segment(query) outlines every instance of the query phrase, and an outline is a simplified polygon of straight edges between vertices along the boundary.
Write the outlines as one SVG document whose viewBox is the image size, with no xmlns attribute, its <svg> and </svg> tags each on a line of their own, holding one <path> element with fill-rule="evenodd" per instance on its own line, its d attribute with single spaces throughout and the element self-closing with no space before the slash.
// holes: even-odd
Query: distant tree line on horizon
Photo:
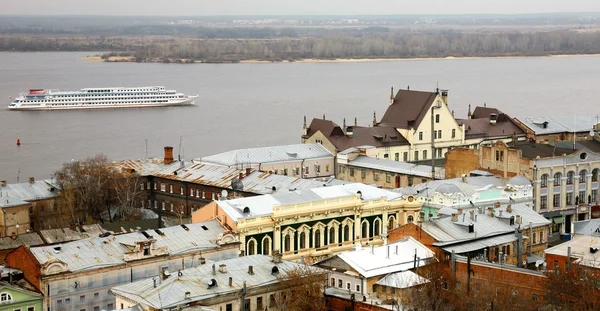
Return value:
<svg viewBox="0 0 600 311">
<path fill-rule="evenodd" d="M 282 61 L 287 60 L 357 58 L 411 58 L 458 57 L 527 56 L 534 56 L 564 54 L 593 54 L 600 53 L 600 32 L 580 32 L 572 31 L 538 32 L 468 33 L 445 32 L 420 33 L 404 32 L 385 33 L 377 32 L 359 35 L 308 37 L 288 37 L 265 39 L 204 39 L 169 37 L 49 37 L 45 36 L 35 37 L 6 36 L 0 38 L 0 50 L 7 51 L 90 51 L 129 52 L 138 62 L 157 61 L 169 62 L 179 60 L 191 60 L 207 62 L 232 62 L 248 60 Z"/>
</svg>

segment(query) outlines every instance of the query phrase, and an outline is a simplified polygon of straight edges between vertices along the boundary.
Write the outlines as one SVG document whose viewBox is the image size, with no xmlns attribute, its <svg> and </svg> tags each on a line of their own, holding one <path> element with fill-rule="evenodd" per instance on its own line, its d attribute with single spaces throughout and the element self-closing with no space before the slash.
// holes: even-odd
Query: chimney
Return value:
<svg viewBox="0 0 600 311">
<path fill-rule="evenodd" d="M 6 187 L 7 183 L 6 180 L 2 180 L 1 182 L 0 180 L 0 187 Z"/>
<path fill-rule="evenodd" d="M 512 208 L 510 204 L 508 206 L 507 204 L 506 211 L 508 213 L 512 213 Z"/>
<path fill-rule="evenodd" d="M 253 270 L 253 266 L 248 266 L 248 273 L 249 275 L 253 275 L 254 274 Z"/>
<path fill-rule="evenodd" d="M 515 220 L 516 224 L 521 224 L 522 220 L 520 215 L 516 215 Z"/>
<path fill-rule="evenodd" d="M 204 257 L 200 257 L 199 260 L 201 265 L 204 265 L 206 263 L 206 259 Z"/>
<path fill-rule="evenodd" d="M 489 117 L 490 124 L 492 125 L 496 125 L 498 117 L 498 114 L 494 113 L 491 113 Z"/>
<path fill-rule="evenodd" d="M 216 275 L 216 268 L 214 263 L 212 266 L 212 274 L 215 275 Z"/>
<path fill-rule="evenodd" d="M 387 247 L 386 258 L 389 259 L 390 257 L 390 247 L 388 244 Z"/>
<path fill-rule="evenodd" d="M 477 214 L 474 215 L 474 220 L 472 221 L 477 222 Z"/>
<path fill-rule="evenodd" d="M 503 212 L 502 210 L 497 211 L 499 212 L 499 217 L 501 217 Z"/>
<path fill-rule="evenodd" d="M 467 176 L 466 174 L 462 174 L 461 177 L 461 181 L 464 183 L 468 182 L 467 181 Z"/>
<path fill-rule="evenodd" d="M 346 126 L 346 136 L 350 138 L 354 137 L 353 136 L 353 128 L 352 126 L 348 126 L 347 128 Z"/>
<path fill-rule="evenodd" d="M 281 263 L 282 255 L 277 251 L 275 251 L 272 256 L 273 262 L 274 263 Z"/>
<path fill-rule="evenodd" d="M 451 221 L 453 222 L 457 222 L 458 220 L 458 214 L 454 213 L 452 213 Z"/>
<path fill-rule="evenodd" d="M 487 215 L 491 217 L 494 217 L 494 212 L 493 207 L 488 207 L 487 211 Z"/>
<path fill-rule="evenodd" d="M 29 183 L 32 184 L 35 182 L 35 178 L 34 177 L 30 177 L 29 179 Z"/>
<path fill-rule="evenodd" d="M 463 214 L 463 211 L 460 207 L 458 210 L 457 208 L 458 214 L 459 215 Z"/>
<path fill-rule="evenodd" d="M 444 102 L 444 103 L 448 104 L 448 90 L 441 90 L 441 97 Z"/>
<path fill-rule="evenodd" d="M 252 168 L 248 167 L 246 169 L 246 176 L 250 175 L 251 173 L 251 169 Z"/>
<path fill-rule="evenodd" d="M 231 288 L 232 286 L 232 281 L 233 281 L 232 277 L 229 277 L 229 283 L 228 283 Z"/>
<path fill-rule="evenodd" d="M 220 264 L 219 267 L 219 272 L 222 273 L 227 273 L 227 271 L 226 264 Z"/>
<path fill-rule="evenodd" d="M 473 222 L 474 218 L 474 214 L 475 214 L 474 210 L 470 210 L 469 213 L 470 218 Z"/>
<path fill-rule="evenodd" d="M 240 180 L 243 179 L 243 174 L 244 173 L 240 172 L 238 177 Z"/>
<path fill-rule="evenodd" d="M 185 299 L 190 299 L 190 297 L 191 293 L 188 291 L 186 292 L 185 293 Z"/>
<path fill-rule="evenodd" d="M 371 254 L 374 254 L 374 247 L 375 249 L 374 245 L 371 245 Z"/>
<path fill-rule="evenodd" d="M 173 147 L 169 146 L 165 146 L 167 147 L 164 147 L 164 164 L 171 164 L 174 162 L 173 155 Z"/>
</svg>

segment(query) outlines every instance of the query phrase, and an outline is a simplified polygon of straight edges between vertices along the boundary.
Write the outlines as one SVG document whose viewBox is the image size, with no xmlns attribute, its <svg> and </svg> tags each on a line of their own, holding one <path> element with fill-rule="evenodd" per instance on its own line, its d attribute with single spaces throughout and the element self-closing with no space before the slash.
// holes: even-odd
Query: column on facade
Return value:
<svg viewBox="0 0 600 311">
<path fill-rule="evenodd" d="M 382 233 L 384 245 L 388 244 L 387 243 L 388 223 L 389 223 L 388 216 L 388 211 L 386 210 L 384 210 L 382 214 Z"/>
<path fill-rule="evenodd" d="M 593 173 L 592 175 L 593 169 L 590 162 L 589 166 L 588 164 L 588 169 L 586 177 L 586 197 L 584 198 L 583 199 L 585 203 L 588 203 L 588 196 L 591 196 L 592 190 L 592 179 Z"/>
<path fill-rule="evenodd" d="M 541 193 L 540 195 L 541 188 L 541 184 L 539 178 L 541 177 L 539 176 L 538 175 L 536 180 L 534 180 L 534 192 L 535 206 L 536 212 L 538 212 L 539 213 L 541 209 Z"/>
<path fill-rule="evenodd" d="M 246 238 L 245 234 L 241 234 L 239 235 L 240 247 L 240 251 L 243 252 L 244 255 L 247 255 L 246 248 Z"/>
<path fill-rule="evenodd" d="M 561 194 L 561 207 L 567 206 L 566 205 L 566 196 L 567 182 L 568 178 L 566 169 L 563 169 L 563 171 L 561 181 L 560 196 Z"/>
<path fill-rule="evenodd" d="M 575 203 L 576 198 L 579 196 L 579 187 L 580 181 L 579 183 L 580 174 L 579 176 L 580 170 L 579 165 L 576 165 L 576 168 L 574 173 L 573 192 L 572 196 L 572 200 L 571 204 L 574 205 Z M 580 198 L 579 198 L 580 200 L 582 199 Z"/>
<path fill-rule="evenodd" d="M 361 216 L 360 214 L 356 214 L 355 216 L 354 223 L 354 232 L 355 236 L 352 237 L 352 240 L 356 240 L 358 236 L 358 239 L 362 238 L 361 221 Z"/>
<path fill-rule="evenodd" d="M 554 209 L 554 172 L 552 168 L 551 168 L 549 174 L 548 172 L 547 191 L 547 200 L 548 204 L 547 209 L 550 210 Z"/>
<path fill-rule="evenodd" d="M 282 235 L 281 228 L 280 224 L 276 223 L 273 230 L 273 239 L 272 252 L 275 253 L 276 251 L 280 253 L 284 253 L 283 252 L 281 245 L 281 237 Z"/>
</svg>

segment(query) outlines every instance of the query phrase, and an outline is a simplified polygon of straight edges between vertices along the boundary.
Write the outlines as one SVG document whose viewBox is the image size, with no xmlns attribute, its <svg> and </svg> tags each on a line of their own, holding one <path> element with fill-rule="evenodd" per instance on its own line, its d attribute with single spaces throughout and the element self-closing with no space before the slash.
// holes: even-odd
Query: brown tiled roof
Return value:
<svg viewBox="0 0 600 311">
<path fill-rule="evenodd" d="M 367 145 L 376 147 L 404 145 L 408 143 L 404 137 L 393 127 L 389 126 L 363 127 L 359 126 L 353 126 L 353 133 L 352 137 L 348 137 L 338 124 L 332 121 L 319 119 L 313 119 L 307 132 L 307 137 L 314 135 L 317 131 L 321 131 L 336 148 L 341 151 L 352 147 L 363 146 Z"/>
<path fill-rule="evenodd" d="M 408 90 L 399 90 L 394 99 L 394 103 L 389 106 L 380 123 L 381 125 L 393 126 L 397 128 L 408 128 L 412 127 L 416 128 L 426 115 L 429 108 L 437 96 L 437 92 L 428 92 Z"/>
<path fill-rule="evenodd" d="M 489 118 L 490 114 L 494 113 L 498 115 L 502 115 L 502 112 L 496 108 L 492 108 L 486 107 L 477 106 L 473 112 L 472 115 L 472 119 L 474 119 Z"/>
</svg>

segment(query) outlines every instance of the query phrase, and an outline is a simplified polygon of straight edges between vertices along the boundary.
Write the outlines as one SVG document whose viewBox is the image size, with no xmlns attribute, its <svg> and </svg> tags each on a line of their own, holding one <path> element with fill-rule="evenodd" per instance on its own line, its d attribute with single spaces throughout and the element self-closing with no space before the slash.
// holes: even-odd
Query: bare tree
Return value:
<svg viewBox="0 0 600 311">
<path fill-rule="evenodd" d="M 600 305 L 600 271 L 596 268 L 592 268 L 573 263 L 570 268 L 566 270 L 551 270 L 546 272 L 547 280 L 545 286 L 548 293 L 548 303 L 552 305 L 554 310 L 577 310 L 586 311 L 597 310 Z"/>
<path fill-rule="evenodd" d="M 117 211 L 117 215 L 122 219 L 138 219 L 141 215 L 140 207 L 137 203 L 145 199 L 146 195 L 143 189 L 143 179 L 135 172 L 133 173 L 124 173 L 112 179 L 111 189 L 114 194 L 114 203 Z"/>
<path fill-rule="evenodd" d="M 324 294 L 324 289 L 327 276 L 319 269 L 309 266 L 300 266 L 296 268 L 284 271 L 277 277 L 285 289 L 281 292 L 277 298 L 270 302 L 272 308 L 285 311 L 314 311 L 327 310 Z"/>
<path fill-rule="evenodd" d="M 419 273 L 429 280 L 426 284 L 412 288 L 408 295 L 404 296 L 401 301 L 402 305 L 411 309 L 423 311 L 449 311 L 458 310 L 452 302 L 452 293 L 454 286 L 449 268 L 443 263 L 433 263 L 419 269 Z"/>
</svg>

